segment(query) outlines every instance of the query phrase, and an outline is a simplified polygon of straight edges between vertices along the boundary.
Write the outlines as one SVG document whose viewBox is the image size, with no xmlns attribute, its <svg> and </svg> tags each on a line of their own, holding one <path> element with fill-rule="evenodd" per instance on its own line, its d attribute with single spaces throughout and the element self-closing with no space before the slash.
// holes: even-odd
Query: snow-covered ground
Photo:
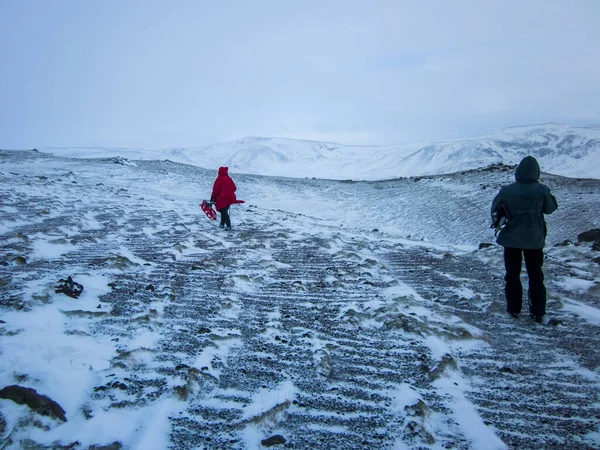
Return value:
<svg viewBox="0 0 600 450">
<path fill-rule="evenodd" d="M 276 138 L 253 137 L 201 147 L 158 150 L 114 148 L 47 147 L 40 150 L 66 157 L 123 157 L 133 160 L 168 160 L 216 170 L 219 166 L 229 166 L 232 171 L 242 173 L 299 178 L 374 180 L 449 173 L 478 168 L 498 163 L 514 165 L 527 155 L 533 155 L 538 159 L 544 171 L 562 176 L 600 178 L 600 170 L 597 163 L 600 158 L 600 126 L 578 127 L 553 124 L 509 128 L 492 135 L 467 139 L 372 146 L 356 146 L 333 143 Z"/>
<path fill-rule="evenodd" d="M 67 159 L 43 153 L 1 151 L 0 156 L 0 389 L 13 385 L 34 389 L 64 408 L 66 422 L 5 398 L 0 400 L 0 448 L 139 449 L 263 449 L 261 441 L 280 434 L 286 441 L 275 448 L 466 449 L 591 449 L 600 447 L 600 333 L 600 253 L 589 243 L 576 244 L 578 233 L 599 227 L 600 181 L 545 175 L 561 206 L 548 220 L 549 234 L 545 269 L 549 295 L 548 316 L 541 326 L 524 316 L 515 321 L 504 313 L 502 249 L 492 244 L 488 208 L 499 187 L 513 180 L 512 170 L 501 167 L 436 176 L 372 182 L 351 182 L 267 177 L 232 173 L 245 204 L 232 209 L 233 231 L 222 231 L 201 213 L 198 203 L 209 196 L 216 171 L 165 161 L 131 161 L 124 159 Z M 54 291 L 59 280 L 70 276 L 85 287 L 78 300 Z"/>
</svg>

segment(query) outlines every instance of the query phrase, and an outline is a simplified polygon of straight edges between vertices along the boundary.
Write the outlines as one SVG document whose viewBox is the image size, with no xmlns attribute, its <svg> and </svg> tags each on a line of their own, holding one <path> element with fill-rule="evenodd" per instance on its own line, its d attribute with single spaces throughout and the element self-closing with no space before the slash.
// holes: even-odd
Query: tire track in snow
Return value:
<svg viewBox="0 0 600 450">
<path fill-rule="evenodd" d="M 221 291 L 220 298 L 237 299 L 239 340 L 220 361 L 223 365 L 212 386 L 199 394 L 190 403 L 187 417 L 174 420 L 173 441 L 182 449 L 191 441 L 213 448 L 248 448 L 242 436 L 252 428 L 263 433 L 267 430 L 287 436 L 296 448 L 390 448 L 397 441 L 413 442 L 413 446 L 436 442 L 466 449 L 468 444 L 452 418 L 437 418 L 444 426 L 429 417 L 434 406 L 440 415 L 447 411 L 444 401 L 435 391 L 424 365 L 431 362 L 428 349 L 415 333 L 407 337 L 382 328 L 388 301 L 384 291 L 397 283 L 377 261 L 367 256 L 374 244 L 341 234 L 333 245 L 330 237 L 261 223 L 259 228 L 272 228 L 267 232 L 249 230 L 233 232 L 230 248 L 217 251 L 213 258 L 224 262 L 216 273 L 217 283 L 205 280 L 193 290 L 207 291 L 206 283 Z M 247 410 L 257 408 L 251 394 L 263 391 L 263 404 L 255 415 L 248 417 Z M 414 398 L 398 398 L 398 393 L 408 389 Z M 420 396 L 426 396 L 430 405 L 416 406 Z M 257 247 L 262 250 L 259 259 L 253 252 Z M 270 400 L 268 391 L 275 392 L 277 398 Z M 419 392 L 410 389 L 413 384 L 421 388 Z M 281 392 L 280 386 L 287 386 L 287 392 Z"/>
</svg>

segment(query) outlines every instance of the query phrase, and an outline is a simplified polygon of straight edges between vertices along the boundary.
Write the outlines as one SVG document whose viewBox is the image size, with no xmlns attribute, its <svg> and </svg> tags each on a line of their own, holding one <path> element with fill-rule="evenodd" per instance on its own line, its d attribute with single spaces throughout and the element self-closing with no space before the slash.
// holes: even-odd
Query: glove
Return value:
<svg viewBox="0 0 600 450">
<path fill-rule="evenodd" d="M 215 198 L 211 196 L 210 201 L 210 203 L 215 203 L 216 201 L 216 199 Z"/>
</svg>

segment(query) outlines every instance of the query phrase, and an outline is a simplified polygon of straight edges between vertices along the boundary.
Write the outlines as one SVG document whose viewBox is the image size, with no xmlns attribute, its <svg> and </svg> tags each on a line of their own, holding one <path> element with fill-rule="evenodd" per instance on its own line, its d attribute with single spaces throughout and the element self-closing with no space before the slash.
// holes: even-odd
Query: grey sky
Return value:
<svg viewBox="0 0 600 450">
<path fill-rule="evenodd" d="M 249 136 L 277 136 L 335 141 L 348 144 L 382 143 L 462 137 L 486 134 L 507 126 L 549 122 L 572 124 L 600 124 L 600 0 L 320 1 L 84 0 L 0 0 L 0 148 L 29 148 L 39 146 L 122 146 L 156 148 L 200 145 Z"/>
</svg>

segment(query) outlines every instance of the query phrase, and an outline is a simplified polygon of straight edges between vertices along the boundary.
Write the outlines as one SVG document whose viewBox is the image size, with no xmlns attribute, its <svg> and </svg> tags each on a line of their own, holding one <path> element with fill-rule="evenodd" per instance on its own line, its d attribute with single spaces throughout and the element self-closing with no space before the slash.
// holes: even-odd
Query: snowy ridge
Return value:
<svg viewBox="0 0 600 450">
<path fill-rule="evenodd" d="M 511 165 L 517 164 L 524 156 L 533 155 L 538 159 L 544 172 L 571 177 L 600 178 L 600 126 L 578 127 L 553 124 L 542 125 L 509 128 L 490 136 L 477 138 L 431 142 L 377 146 L 353 146 L 334 143 L 276 138 L 248 138 L 196 148 L 183 148 L 160 150 L 108 148 L 57 148 L 49 147 L 41 150 L 61 156 L 94 158 L 99 157 L 120 156 L 132 159 L 165 159 L 215 170 L 220 166 L 228 166 L 232 172 L 301 178 L 375 180 L 414 176 L 442 174 L 483 167 L 500 162 Z"/>
</svg>

